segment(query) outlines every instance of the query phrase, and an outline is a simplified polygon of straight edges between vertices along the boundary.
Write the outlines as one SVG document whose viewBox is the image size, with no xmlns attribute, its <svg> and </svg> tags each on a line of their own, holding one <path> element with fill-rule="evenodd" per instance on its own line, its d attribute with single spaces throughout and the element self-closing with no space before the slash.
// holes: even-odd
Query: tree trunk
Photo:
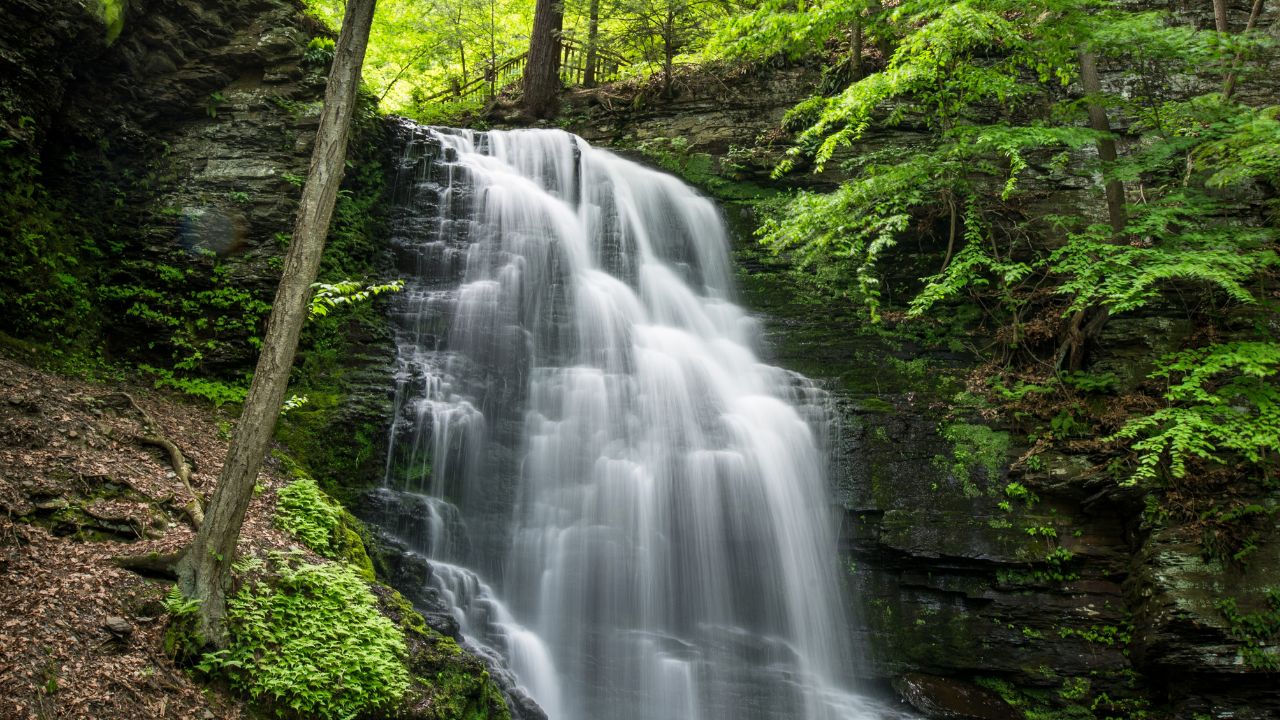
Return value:
<svg viewBox="0 0 1280 720">
<path fill-rule="evenodd" d="M 862 80 L 864 73 L 862 60 L 863 48 L 863 32 L 861 18 L 855 18 L 850 31 L 851 71 L 852 81 L 856 82 Z"/>
<path fill-rule="evenodd" d="M 583 81 L 583 86 L 589 88 L 594 87 L 598 79 L 596 75 L 597 49 L 599 25 L 599 0 L 590 0 L 589 7 L 589 19 L 585 66 Z"/>
<path fill-rule="evenodd" d="M 1084 91 L 1088 97 L 1088 114 L 1091 128 L 1104 135 L 1097 142 L 1097 150 L 1102 161 L 1104 171 L 1108 171 L 1118 158 L 1115 140 L 1110 135 L 1111 131 L 1106 109 L 1098 100 L 1102 92 L 1101 84 L 1095 57 L 1092 52 L 1085 52 L 1080 54 L 1081 80 Z M 1113 229 L 1117 234 L 1123 231 L 1126 222 L 1124 205 L 1125 199 L 1123 183 L 1115 179 L 1107 179 L 1105 183 L 1105 187 L 1109 220 Z"/>
<path fill-rule="evenodd" d="M 304 186 L 297 219 L 252 383 L 202 526 L 177 566 L 180 588 L 186 597 L 200 601 L 199 630 L 206 641 L 222 647 L 226 645 L 225 594 L 238 538 L 264 454 L 280 411 L 301 330 L 308 315 L 310 288 L 316 276 L 344 165 L 352 115 L 376 0 L 348 0 L 329 80 L 307 180 Z"/>
<path fill-rule="evenodd" d="M 1230 101 L 1235 89 L 1237 78 L 1237 68 L 1243 58 L 1241 53 L 1238 53 L 1234 59 L 1231 70 L 1227 74 L 1224 83 L 1222 97 L 1224 101 Z M 1264 0 L 1254 0 L 1249 18 L 1244 32 L 1247 33 L 1255 29 L 1259 18 L 1263 10 Z"/>
<path fill-rule="evenodd" d="M 537 0 L 523 82 L 523 104 L 528 114 L 538 118 L 550 118 L 558 107 L 556 102 L 560 84 L 559 75 L 561 49 L 560 38 L 563 22 L 563 6 L 561 0 Z"/>
<path fill-rule="evenodd" d="M 1096 59 L 1093 53 L 1086 51 L 1080 54 L 1081 84 L 1086 95 L 1090 127 L 1103 135 L 1097 142 L 1097 149 L 1103 164 L 1103 171 L 1108 172 L 1117 159 L 1116 141 L 1110 135 L 1111 131 L 1106 110 L 1099 100 L 1102 90 Z M 1066 325 L 1064 335 L 1055 362 L 1055 367 L 1075 371 L 1083 366 L 1087 344 L 1102 330 L 1109 318 L 1109 311 L 1105 308 L 1096 309 L 1091 313 L 1089 307 L 1074 312 Z M 1115 235 L 1119 236 L 1124 230 L 1126 223 L 1124 186 L 1120 180 L 1106 179 L 1105 186 L 1108 219 Z"/>
<path fill-rule="evenodd" d="M 1229 32 L 1228 17 L 1226 4 L 1226 0 L 1212 0 L 1215 18 L 1215 27 L 1218 33 L 1225 33 Z"/>
</svg>

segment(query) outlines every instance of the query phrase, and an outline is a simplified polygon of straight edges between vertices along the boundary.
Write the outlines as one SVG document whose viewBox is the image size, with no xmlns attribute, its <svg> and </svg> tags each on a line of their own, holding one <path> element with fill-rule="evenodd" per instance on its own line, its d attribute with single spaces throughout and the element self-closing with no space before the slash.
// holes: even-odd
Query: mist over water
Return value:
<svg viewBox="0 0 1280 720">
<path fill-rule="evenodd" d="M 385 491 L 414 513 L 412 527 L 389 528 L 431 561 L 433 591 L 475 650 L 509 672 L 553 720 L 816 720 L 884 717 L 847 688 L 854 670 L 854 650 L 842 611 L 834 518 L 827 494 L 824 396 L 807 379 L 756 359 L 756 323 L 735 304 L 726 230 L 715 205 L 675 179 L 596 148 L 567 133 L 549 130 L 477 133 L 405 126 L 402 167 L 395 188 L 395 241 L 402 268 L 411 278 L 394 311 L 399 347 L 396 406 Z"/>
</svg>

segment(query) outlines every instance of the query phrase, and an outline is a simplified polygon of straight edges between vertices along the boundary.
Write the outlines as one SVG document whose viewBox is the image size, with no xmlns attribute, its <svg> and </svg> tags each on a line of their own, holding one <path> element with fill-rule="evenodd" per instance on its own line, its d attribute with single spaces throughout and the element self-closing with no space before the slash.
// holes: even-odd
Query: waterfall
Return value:
<svg viewBox="0 0 1280 720">
<path fill-rule="evenodd" d="M 804 378 L 756 359 L 757 323 L 735 304 L 726 230 L 715 205 L 676 179 L 596 148 L 571 134 L 550 130 L 479 133 L 404 125 L 405 150 L 395 189 L 394 239 L 409 284 L 393 310 L 399 348 L 395 414 L 384 492 L 400 494 L 417 509 L 414 537 L 401 538 L 430 560 L 432 588 L 472 648 L 512 674 L 553 720 L 815 720 L 884 717 L 847 688 L 855 660 L 843 614 L 833 511 L 828 495 L 822 437 L 827 423 L 822 394 Z"/>
</svg>

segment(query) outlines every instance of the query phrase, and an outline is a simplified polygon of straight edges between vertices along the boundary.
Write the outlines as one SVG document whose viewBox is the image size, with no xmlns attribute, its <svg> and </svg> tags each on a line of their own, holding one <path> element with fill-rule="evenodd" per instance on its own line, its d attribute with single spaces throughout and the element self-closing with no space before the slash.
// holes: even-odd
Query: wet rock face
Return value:
<svg viewBox="0 0 1280 720">
<path fill-rule="evenodd" d="M 308 40 L 326 32 L 303 15 L 301 3 L 291 0 L 144 0 L 76 3 L 23 0 L 0 7 L 0 119 L 42 159 L 41 179 L 54 195 L 77 199 L 77 209 L 107 229 L 96 241 L 112 250 L 112 261 L 103 273 L 104 331 L 114 351 L 131 353 L 154 345 L 151 363 L 163 366 L 189 358 L 200 370 L 226 373 L 248 367 L 256 350 L 248 340 L 260 333 L 307 166 L 323 94 L 325 66 L 304 60 Z M 166 301 L 148 303 L 157 314 L 145 315 L 134 307 L 151 290 L 168 296 Z M 165 347 L 176 326 L 188 336 L 177 347 Z"/>
</svg>

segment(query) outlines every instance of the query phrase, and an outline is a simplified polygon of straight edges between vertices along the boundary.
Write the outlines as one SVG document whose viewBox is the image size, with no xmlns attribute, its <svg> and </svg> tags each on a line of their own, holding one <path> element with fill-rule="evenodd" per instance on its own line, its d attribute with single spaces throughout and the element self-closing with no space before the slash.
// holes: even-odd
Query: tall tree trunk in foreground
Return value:
<svg viewBox="0 0 1280 720">
<path fill-rule="evenodd" d="M 224 647 L 227 641 L 225 622 L 225 594 L 238 538 L 261 463 L 280 411 L 301 330 L 308 315 L 310 288 L 315 279 L 344 167 L 352 116 L 376 0 L 348 0 L 344 19 L 329 78 L 307 181 L 304 185 L 297 220 L 252 383 L 202 526 L 177 566 L 180 588 L 186 597 L 200 601 L 198 628 L 205 640 Z"/>
<path fill-rule="evenodd" d="M 1103 134 L 1097 142 L 1097 148 L 1105 172 L 1116 162 L 1118 156 L 1115 141 L 1110 135 L 1111 130 L 1106 110 L 1100 101 L 1102 88 L 1095 55 L 1090 52 L 1085 52 L 1080 55 L 1081 79 L 1083 90 L 1089 98 L 1087 107 L 1091 129 Z M 1107 179 L 1105 185 L 1109 221 L 1113 229 L 1117 234 L 1123 231 L 1126 222 L 1124 205 L 1125 201 L 1124 188 L 1121 181 L 1114 179 Z"/>
<path fill-rule="evenodd" d="M 1226 4 L 1226 0 L 1212 0 L 1215 18 L 1215 29 L 1220 33 L 1227 33 L 1229 30 L 1227 9 Z"/>
<path fill-rule="evenodd" d="M 527 112 L 534 117 L 546 118 L 554 115 L 560 83 L 559 75 L 561 52 L 560 38 L 563 24 L 563 0 L 537 0 L 523 82 L 523 105 Z"/>
</svg>

